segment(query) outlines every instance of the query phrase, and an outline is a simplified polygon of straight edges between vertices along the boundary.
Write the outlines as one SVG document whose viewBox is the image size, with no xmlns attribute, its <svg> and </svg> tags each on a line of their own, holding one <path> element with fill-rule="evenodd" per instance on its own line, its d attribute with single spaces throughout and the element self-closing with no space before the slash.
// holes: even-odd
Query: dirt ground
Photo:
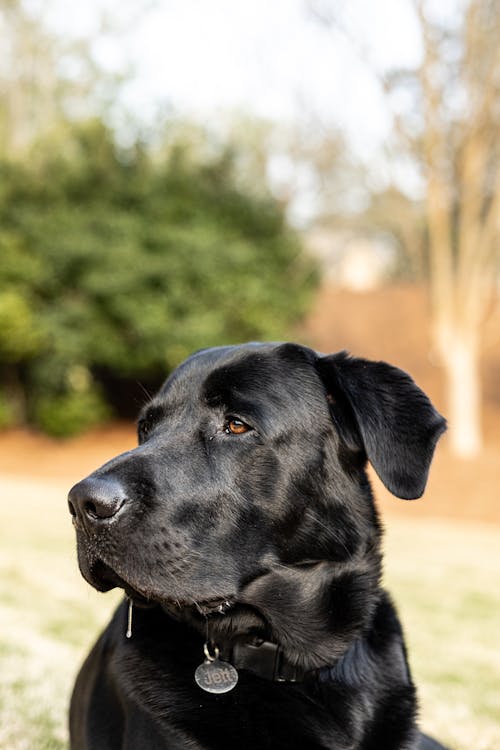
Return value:
<svg viewBox="0 0 500 750">
<path fill-rule="evenodd" d="M 326 352 L 347 348 L 353 354 L 376 359 L 384 359 L 407 370 L 432 398 L 439 409 L 446 415 L 441 372 L 434 362 L 431 349 L 425 296 L 422 290 L 411 286 L 399 286 L 362 294 L 336 290 L 326 287 L 320 292 L 307 322 L 297 333 L 297 339 Z M 422 500 L 408 503 L 391 497 L 374 476 L 375 491 L 384 513 L 449 518 L 500 523 L 500 491 L 499 487 L 500 445 L 500 315 L 492 313 L 485 327 L 485 346 L 483 360 L 483 374 L 485 386 L 484 421 L 486 443 L 482 454 L 474 461 L 458 461 L 450 455 L 445 437 L 440 443 L 432 469 L 427 491 Z M 116 423 L 67 441 L 59 441 L 25 430 L 13 430 L 0 433 L 0 473 L 13 477 L 20 476 L 67 483 L 68 487 L 114 455 L 135 446 L 135 427 L 127 423 Z"/>
</svg>

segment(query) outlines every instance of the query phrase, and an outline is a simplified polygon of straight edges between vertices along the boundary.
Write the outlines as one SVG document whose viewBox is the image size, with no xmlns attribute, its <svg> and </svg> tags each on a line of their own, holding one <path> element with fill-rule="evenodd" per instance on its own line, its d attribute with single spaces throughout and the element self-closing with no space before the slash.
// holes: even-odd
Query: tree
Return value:
<svg viewBox="0 0 500 750">
<path fill-rule="evenodd" d="M 403 87 L 412 95 L 412 108 L 394 118 L 394 131 L 398 137 L 398 152 L 411 158 L 421 172 L 425 187 L 425 215 L 426 237 L 422 257 L 431 297 L 433 341 L 446 376 L 451 447 L 456 455 L 469 458 L 477 454 L 481 446 L 481 412 L 480 355 L 481 330 L 494 293 L 498 274 L 500 221 L 500 46 L 500 7 L 496 0 L 465 0 L 451 23 L 445 25 L 432 15 L 432 4 L 423 0 L 412 0 L 423 49 L 421 65 L 415 70 L 393 71 L 380 80 L 388 98 Z M 335 23 L 333 16 L 315 4 L 315 13 L 325 25 Z"/>
<path fill-rule="evenodd" d="M 221 144 L 193 124 L 169 122 L 162 140 L 156 131 L 147 146 L 138 141 L 127 148 L 119 148 L 117 135 L 103 122 L 110 113 L 106 105 L 110 90 L 116 94 L 117 78 L 96 65 L 92 38 L 69 39 L 51 31 L 44 16 L 47 5 L 21 0 L 0 0 L 0 29 L 3 41 L 0 59 L 0 425 L 29 421 L 54 434 L 69 434 L 115 413 L 126 417 L 136 413 L 142 393 L 131 403 L 130 394 L 138 380 L 150 389 L 156 388 L 171 368 L 196 348 L 248 339 L 285 337 L 288 326 L 303 312 L 315 279 L 314 265 L 303 258 L 297 235 L 286 224 L 283 207 L 268 193 L 265 176 L 256 171 L 248 181 L 240 178 L 243 151 L 239 143 Z M 149 1 L 123 0 L 119 15 L 105 21 L 98 35 L 122 33 Z"/>
<path fill-rule="evenodd" d="M 457 63 L 451 67 L 445 51 L 446 34 L 432 22 L 422 0 L 414 0 L 424 44 L 424 57 L 419 73 L 423 118 L 421 151 L 425 177 L 429 244 L 429 276 L 432 299 L 434 340 L 447 376 L 452 446 L 459 456 L 474 456 L 481 448 L 479 363 L 481 330 L 494 288 L 497 270 L 500 223 L 500 167 L 498 158 L 500 127 L 500 49 L 498 45 L 500 30 L 500 8 L 496 0 L 470 0 L 463 17 L 463 24 L 452 40 L 459 52 Z M 459 97 L 464 101 L 455 115 L 454 110 Z"/>
<path fill-rule="evenodd" d="M 9 290 L 0 295 L 0 383 L 7 394 L 7 408 L 15 403 L 13 418 L 23 417 L 53 434 L 68 434 L 104 417 L 112 411 L 129 416 L 138 410 L 138 402 L 130 403 L 130 394 L 137 379 L 154 389 L 181 360 L 198 348 L 250 339 L 280 339 L 303 312 L 316 278 L 313 265 L 303 257 L 297 235 L 288 228 L 282 207 L 264 188 L 247 192 L 239 184 L 234 165 L 236 157 L 224 148 L 196 151 L 184 140 L 169 142 L 168 148 L 155 158 L 139 143 L 127 150 L 119 149 L 111 131 L 98 120 L 73 127 L 71 137 L 41 151 L 30 164 L 4 161 L 0 167 L 0 289 Z"/>
<path fill-rule="evenodd" d="M 94 47 L 99 41 L 118 37 L 134 24 L 134 20 L 142 13 L 150 0 L 123 0 L 120 5 L 120 12 L 111 19 L 104 0 L 95 4 L 96 27 L 93 34 L 75 36 L 58 34 L 51 29 L 46 17 L 52 4 L 51 0 L 35 3 L 24 0 L 0 0 L 0 32 L 2 43 L 0 50 L 0 156 L 21 159 L 26 158 L 34 143 L 54 130 L 60 131 L 75 121 L 109 113 L 113 101 L 117 101 L 118 87 L 128 76 L 123 73 L 105 69 L 97 63 Z"/>
</svg>

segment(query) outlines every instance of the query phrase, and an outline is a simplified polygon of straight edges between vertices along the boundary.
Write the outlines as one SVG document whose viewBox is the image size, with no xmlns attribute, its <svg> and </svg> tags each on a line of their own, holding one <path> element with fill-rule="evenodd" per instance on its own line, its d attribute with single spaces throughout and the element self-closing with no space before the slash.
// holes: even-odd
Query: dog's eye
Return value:
<svg viewBox="0 0 500 750">
<path fill-rule="evenodd" d="M 252 429 L 252 428 L 241 420 L 235 417 L 229 417 L 226 421 L 224 427 L 224 433 L 229 434 L 237 435 L 245 433 Z"/>
</svg>

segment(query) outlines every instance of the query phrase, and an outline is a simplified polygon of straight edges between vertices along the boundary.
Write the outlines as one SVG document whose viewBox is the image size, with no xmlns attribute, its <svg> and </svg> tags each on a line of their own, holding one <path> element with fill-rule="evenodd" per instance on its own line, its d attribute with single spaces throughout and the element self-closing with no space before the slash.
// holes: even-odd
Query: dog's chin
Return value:
<svg viewBox="0 0 500 750">
<path fill-rule="evenodd" d="M 233 641 L 242 636 L 251 635 L 260 638 L 269 638 L 268 627 L 262 615 L 246 603 L 241 602 L 237 594 L 215 595 L 208 591 L 193 592 L 190 596 L 168 592 L 146 590 L 136 583 L 126 580 L 109 565 L 100 559 L 89 561 L 86 557 L 80 561 L 81 573 L 86 581 L 98 591 L 106 592 L 114 588 L 121 588 L 134 606 L 143 609 L 159 607 L 174 620 L 187 624 L 204 636 L 209 622 L 212 636 L 216 641 L 224 642 Z"/>
<path fill-rule="evenodd" d="M 125 593 L 127 597 L 133 601 L 137 606 L 146 607 L 152 606 L 156 603 L 149 594 L 142 592 L 127 582 L 109 566 L 101 560 L 96 560 L 89 564 L 85 562 L 80 563 L 80 570 L 84 579 L 94 588 L 100 592 L 106 592 L 116 588 L 121 588 Z"/>
<path fill-rule="evenodd" d="M 136 584 L 125 579 L 106 563 L 99 559 L 89 564 L 86 560 L 81 562 L 80 569 L 83 577 L 91 586 L 100 592 L 106 592 L 116 588 L 121 588 L 129 599 L 136 605 L 140 607 L 149 607 L 158 605 L 173 614 L 189 611 L 204 618 L 213 614 L 224 615 L 234 607 L 235 599 L 234 594 L 220 595 L 213 595 L 201 593 L 189 596 L 157 591 L 146 591 Z"/>
</svg>

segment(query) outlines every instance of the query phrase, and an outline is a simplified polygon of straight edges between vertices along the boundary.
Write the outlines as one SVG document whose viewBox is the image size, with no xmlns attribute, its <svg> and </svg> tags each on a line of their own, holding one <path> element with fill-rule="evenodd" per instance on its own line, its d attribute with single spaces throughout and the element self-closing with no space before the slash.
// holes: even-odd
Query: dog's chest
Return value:
<svg viewBox="0 0 500 750">
<path fill-rule="evenodd" d="M 141 648 L 133 647 L 132 643 L 126 643 L 119 649 L 114 668 L 118 684 L 127 685 L 127 700 L 148 717 L 165 737 L 165 747 L 183 748 L 182 742 L 196 741 L 194 747 L 203 750 L 267 750 L 345 750 L 352 747 L 352 739 L 345 736 L 345 717 L 349 713 L 352 696 L 340 697 L 333 712 L 320 695 L 302 685 L 276 683 L 256 676 L 244 670 L 240 670 L 237 687 L 224 694 L 212 694 L 201 689 L 195 682 L 196 665 L 204 659 L 184 652 L 179 647 L 156 650 L 154 657 L 149 657 L 143 643 Z M 167 737 L 176 736 L 178 745 L 168 744 Z M 344 719 L 339 723 L 334 719 L 337 712 Z"/>
</svg>

